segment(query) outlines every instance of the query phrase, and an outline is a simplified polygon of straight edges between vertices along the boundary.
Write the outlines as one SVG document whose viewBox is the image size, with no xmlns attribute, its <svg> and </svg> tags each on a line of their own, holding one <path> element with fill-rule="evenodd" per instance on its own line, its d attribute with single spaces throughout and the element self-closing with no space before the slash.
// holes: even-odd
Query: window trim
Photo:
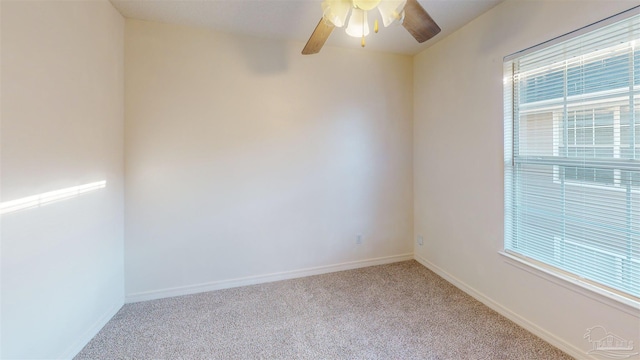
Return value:
<svg viewBox="0 0 640 360">
<path fill-rule="evenodd" d="M 615 308 L 640 319 L 640 299 L 636 300 L 632 295 L 618 293 L 614 290 L 600 284 L 597 285 L 588 280 L 549 265 L 516 253 L 504 249 L 498 252 L 503 258 L 504 262 L 510 265 L 570 290 Z"/>
<path fill-rule="evenodd" d="M 507 73 L 513 74 L 515 70 L 514 60 L 528 54 L 554 45 L 640 14 L 640 6 L 635 6 L 625 11 L 542 43 L 508 55 L 503 58 L 504 67 L 503 88 L 503 95 L 505 99 L 509 97 L 511 101 L 505 101 L 503 110 L 504 132 L 504 149 L 505 167 L 503 171 L 505 212 L 503 217 L 505 230 L 512 227 L 513 216 L 506 205 L 512 201 L 506 191 L 508 186 L 513 186 L 514 178 L 513 170 L 507 171 L 507 165 L 512 169 L 518 164 L 514 156 L 516 137 L 516 128 L 514 124 L 514 115 L 516 111 L 516 105 L 513 100 L 516 84 Z M 575 292 L 625 312 L 640 319 L 640 297 L 612 288 L 605 284 L 589 280 L 544 262 L 539 261 L 509 250 L 506 246 L 506 232 L 502 239 L 502 249 L 498 251 L 506 263 Z M 582 93 L 570 102 L 581 101 L 581 105 L 585 104 L 584 100 L 594 105 L 600 102 L 601 96 L 590 96 Z M 595 187 L 610 190 L 623 190 L 614 186 L 591 184 L 584 184 L 565 182 L 569 185 Z M 548 103 L 548 109 L 554 112 L 557 104 L 549 100 L 541 100 Z M 640 160 L 624 161 L 625 165 L 637 167 Z M 637 194 L 637 189 L 631 191 Z"/>
</svg>

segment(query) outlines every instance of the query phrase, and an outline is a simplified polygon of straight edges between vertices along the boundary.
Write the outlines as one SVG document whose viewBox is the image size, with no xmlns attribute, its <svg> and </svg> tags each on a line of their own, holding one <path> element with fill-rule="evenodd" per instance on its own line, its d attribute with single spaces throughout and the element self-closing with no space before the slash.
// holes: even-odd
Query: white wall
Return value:
<svg viewBox="0 0 640 360">
<path fill-rule="evenodd" d="M 126 291 L 128 302 L 265 280 L 253 277 L 276 273 L 306 275 L 305 269 L 375 259 L 393 261 L 412 257 L 413 206 L 412 161 L 412 62 L 411 57 L 353 50 L 325 48 L 319 55 L 301 56 L 302 43 L 288 43 L 150 22 L 127 20 L 125 33 L 126 181 L 126 236 L 125 253 Z M 356 245 L 356 234 L 363 234 L 363 244 Z"/>
<path fill-rule="evenodd" d="M 43 193 L 102 180 L 107 180 L 106 188 L 41 207 L 1 215 L 1 358 L 45 358 L 72 357 L 122 305 L 124 299 L 123 228 L 123 78 L 124 20 L 108 1 L 3 1 L 1 5 L 1 183 L 1 201 L 5 202 Z"/>
<path fill-rule="evenodd" d="M 635 342 L 637 351 L 640 343 L 640 311 L 626 306 L 614 307 L 509 264 L 499 253 L 503 245 L 503 118 L 502 57 L 589 24 L 632 7 L 635 3 L 627 1 L 549 1 L 507 1 L 486 13 L 455 33 L 415 57 L 414 66 L 414 147 L 415 235 L 424 235 L 424 246 L 415 246 L 416 258 L 494 307 L 578 358 L 585 358 L 590 345 L 583 337 L 587 329 L 596 325 L 603 325 L 608 331 Z"/>
</svg>

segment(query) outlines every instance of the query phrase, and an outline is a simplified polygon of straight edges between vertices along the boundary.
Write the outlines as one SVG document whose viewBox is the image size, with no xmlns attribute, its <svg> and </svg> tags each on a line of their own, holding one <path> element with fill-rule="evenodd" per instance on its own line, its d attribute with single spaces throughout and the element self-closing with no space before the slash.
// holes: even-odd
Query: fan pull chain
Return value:
<svg viewBox="0 0 640 360">
<path fill-rule="evenodd" d="M 364 48 L 366 43 L 365 42 L 365 21 L 363 21 L 362 24 L 362 32 L 361 47 L 363 47 Z M 363 20 L 366 19 L 366 11 L 364 17 L 363 15 Z"/>
<path fill-rule="evenodd" d="M 378 33 L 379 28 L 378 23 L 378 21 L 379 20 L 375 19 L 374 24 L 374 32 L 377 33 Z"/>
</svg>

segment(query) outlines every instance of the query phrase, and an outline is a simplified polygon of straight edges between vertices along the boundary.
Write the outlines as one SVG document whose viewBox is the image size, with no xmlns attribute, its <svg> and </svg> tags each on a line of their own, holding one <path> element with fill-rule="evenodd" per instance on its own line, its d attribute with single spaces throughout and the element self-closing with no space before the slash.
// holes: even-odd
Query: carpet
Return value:
<svg viewBox="0 0 640 360">
<path fill-rule="evenodd" d="M 469 296 L 415 261 L 396 263 L 289 280 L 130 304 L 126 304 L 86 346 L 74 359 L 82 359 L 572 359 L 570 357 Z"/>
</svg>

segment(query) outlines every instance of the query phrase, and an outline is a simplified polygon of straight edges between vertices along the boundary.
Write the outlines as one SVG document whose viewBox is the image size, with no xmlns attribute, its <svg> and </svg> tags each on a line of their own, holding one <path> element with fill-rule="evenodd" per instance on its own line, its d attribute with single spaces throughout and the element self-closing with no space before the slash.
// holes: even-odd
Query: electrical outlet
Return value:
<svg viewBox="0 0 640 360">
<path fill-rule="evenodd" d="M 422 246 L 424 242 L 423 236 L 422 235 L 418 235 L 417 237 L 417 241 L 418 245 Z"/>
<path fill-rule="evenodd" d="M 357 235 L 356 244 L 362 244 L 363 238 L 364 237 L 360 234 Z"/>
</svg>

